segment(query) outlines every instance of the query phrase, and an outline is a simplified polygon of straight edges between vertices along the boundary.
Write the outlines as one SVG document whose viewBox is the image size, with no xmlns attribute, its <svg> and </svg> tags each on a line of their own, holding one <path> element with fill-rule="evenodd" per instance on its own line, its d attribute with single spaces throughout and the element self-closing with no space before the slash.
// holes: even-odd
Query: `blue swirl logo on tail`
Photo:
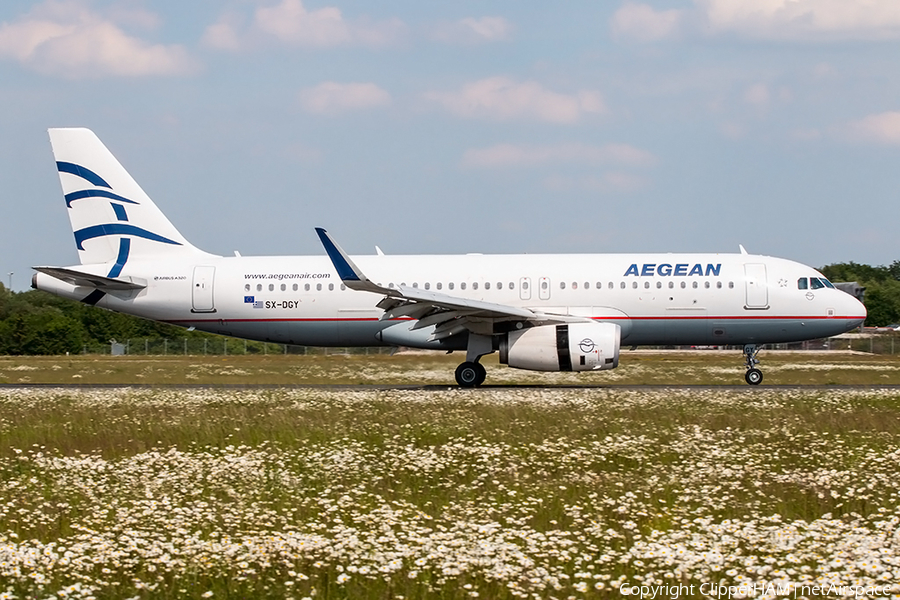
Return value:
<svg viewBox="0 0 900 600">
<path fill-rule="evenodd" d="M 91 239 L 113 235 L 131 236 L 172 245 L 183 245 L 178 242 L 128 223 L 128 218 L 125 208 L 122 204 L 110 203 L 119 222 L 89 226 L 74 232 L 77 250 L 85 250 L 83 242 Z M 95 172 L 75 163 L 56 161 L 59 173 L 68 173 L 85 180 L 95 186 L 107 189 L 90 189 L 73 192 L 65 195 L 67 207 L 72 209 L 72 201 L 88 198 L 102 198 L 114 200 L 128 204 L 139 205 L 139 203 L 112 192 L 112 186 Z M 131 246 L 131 237 L 122 237 L 119 241 L 119 251 L 115 262 L 108 275 L 110 277 L 118 277 L 129 257 Z"/>
</svg>

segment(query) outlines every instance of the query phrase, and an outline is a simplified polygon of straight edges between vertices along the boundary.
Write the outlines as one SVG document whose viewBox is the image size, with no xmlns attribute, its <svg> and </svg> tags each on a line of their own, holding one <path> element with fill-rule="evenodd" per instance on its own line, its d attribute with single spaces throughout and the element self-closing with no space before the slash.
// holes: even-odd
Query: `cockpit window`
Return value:
<svg viewBox="0 0 900 600">
<path fill-rule="evenodd" d="M 802 277 L 798 279 L 798 289 L 803 290 L 808 289 L 808 282 L 807 278 L 803 277 Z"/>
<path fill-rule="evenodd" d="M 825 286 L 832 289 L 835 289 L 833 284 L 828 280 L 823 277 L 824 278 L 820 278 L 820 279 Z"/>
<path fill-rule="evenodd" d="M 825 285 L 820 279 L 815 277 L 811 277 L 810 280 L 810 285 L 811 289 L 815 290 L 816 289 L 820 289 L 825 287 Z"/>
</svg>

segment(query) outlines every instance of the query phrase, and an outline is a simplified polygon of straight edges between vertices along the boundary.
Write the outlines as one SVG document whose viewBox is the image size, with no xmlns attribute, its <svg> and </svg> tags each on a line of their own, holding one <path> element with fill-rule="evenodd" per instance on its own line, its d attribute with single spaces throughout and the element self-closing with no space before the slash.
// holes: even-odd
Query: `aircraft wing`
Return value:
<svg viewBox="0 0 900 600">
<path fill-rule="evenodd" d="M 388 288 L 376 284 L 367 278 L 325 229 L 315 229 L 341 280 L 350 289 L 386 295 L 377 305 L 384 313 L 381 319 L 391 319 L 405 317 L 419 321 L 410 329 L 414 330 L 435 325 L 434 339 L 442 339 L 467 330 L 488 334 L 493 332 L 493 323 L 499 321 L 529 321 L 542 323 L 584 321 L 586 318 L 541 313 L 530 309 L 465 298 L 408 286 Z"/>
<path fill-rule="evenodd" d="M 37 271 L 73 285 L 91 287 L 102 290 L 133 290 L 147 288 L 146 284 L 137 283 L 129 278 L 116 279 L 83 272 L 72 269 L 60 267 L 41 267 L 31 267 Z"/>
</svg>

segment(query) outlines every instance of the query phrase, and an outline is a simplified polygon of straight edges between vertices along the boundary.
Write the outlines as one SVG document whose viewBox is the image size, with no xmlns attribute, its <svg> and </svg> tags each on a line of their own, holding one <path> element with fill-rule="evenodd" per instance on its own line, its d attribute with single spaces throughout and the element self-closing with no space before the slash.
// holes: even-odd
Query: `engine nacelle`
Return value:
<svg viewBox="0 0 900 600">
<path fill-rule="evenodd" d="M 618 364 L 621 333 L 620 325 L 612 323 L 573 323 L 558 325 L 547 325 L 511 332 L 501 338 L 500 349 L 500 362 L 514 368 L 541 371 L 581 371 L 614 369 Z"/>
</svg>

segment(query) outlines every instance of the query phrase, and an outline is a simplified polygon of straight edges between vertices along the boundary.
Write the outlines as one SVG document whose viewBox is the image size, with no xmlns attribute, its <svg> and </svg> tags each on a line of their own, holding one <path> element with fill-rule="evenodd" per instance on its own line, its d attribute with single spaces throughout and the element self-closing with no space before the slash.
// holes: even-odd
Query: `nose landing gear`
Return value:
<svg viewBox="0 0 900 600">
<path fill-rule="evenodd" d="M 745 376 L 746 382 L 750 385 L 759 385 L 763 380 L 763 372 L 754 366 L 761 362 L 756 358 L 761 348 L 754 344 L 749 344 L 744 346 L 743 352 L 747 369 Z"/>
</svg>

